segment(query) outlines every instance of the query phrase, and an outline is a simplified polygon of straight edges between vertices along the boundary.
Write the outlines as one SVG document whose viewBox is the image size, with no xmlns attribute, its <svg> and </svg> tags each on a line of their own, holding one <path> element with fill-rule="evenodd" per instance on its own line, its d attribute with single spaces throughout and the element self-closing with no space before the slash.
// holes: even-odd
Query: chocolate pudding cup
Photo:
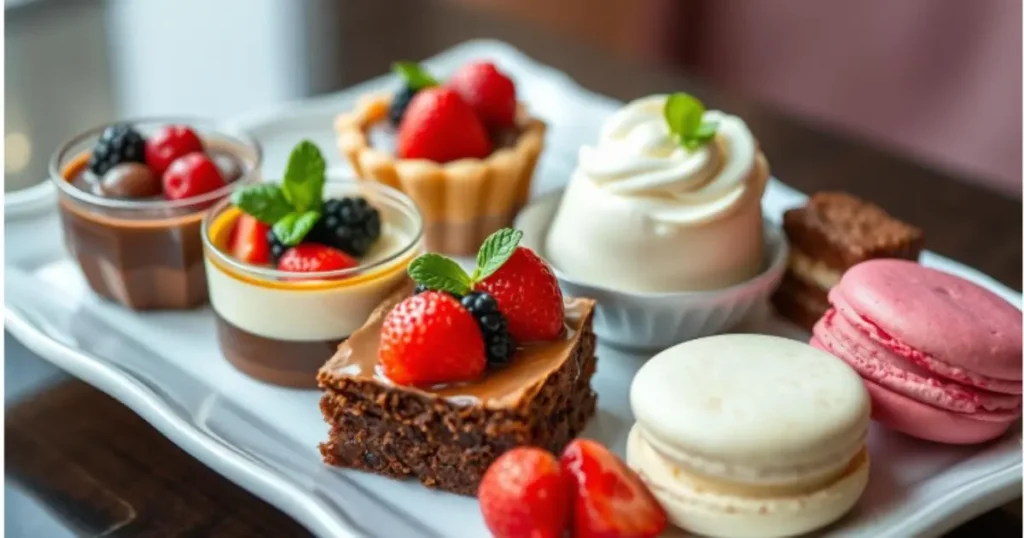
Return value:
<svg viewBox="0 0 1024 538">
<path fill-rule="evenodd" d="M 197 196 L 178 200 L 170 200 L 160 197 L 133 199 L 107 197 L 89 190 L 85 176 L 92 149 L 107 125 L 91 129 L 66 142 L 55 154 L 50 163 L 50 177 L 58 189 L 58 204 L 66 246 L 79 265 L 89 285 L 96 294 L 134 310 L 187 309 L 205 305 L 208 295 L 202 259 L 201 221 L 207 210 L 226 197 L 239 185 L 259 180 L 262 152 L 257 142 L 240 131 L 219 127 L 211 121 L 178 118 L 125 121 L 145 136 L 166 125 L 188 125 L 197 133 L 211 157 L 227 157 L 238 167 L 239 177 L 220 188 Z"/>
<path fill-rule="evenodd" d="M 370 314 L 383 299 L 408 280 L 406 269 L 410 261 L 423 252 L 423 217 L 411 199 L 397 190 L 383 185 L 346 179 L 328 181 L 324 187 L 324 198 L 362 196 L 381 213 L 381 237 L 362 258 L 359 266 L 341 270 L 312 273 L 293 272 L 244 263 L 231 256 L 227 249 L 235 222 L 242 213 L 227 200 L 216 205 L 204 218 L 202 233 L 211 304 L 214 312 L 220 349 L 227 360 L 245 374 L 271 384 L 300 388 L 316 388 L 316 372 L 335 352 L 338 345 L 365 323 Z"/>
</svg>

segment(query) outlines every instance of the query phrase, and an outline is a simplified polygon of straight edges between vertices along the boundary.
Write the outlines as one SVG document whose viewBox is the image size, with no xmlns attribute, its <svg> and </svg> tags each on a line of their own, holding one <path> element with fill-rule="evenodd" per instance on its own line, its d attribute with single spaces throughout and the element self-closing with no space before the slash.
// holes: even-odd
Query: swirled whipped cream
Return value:
<svg viewBox="0 0 1024 538">
<path fill-rule="evenodd" d="M 597 144 L 580 148 L 578 163 L 547 238 L 546 255 L 555 267 L 580 281 L 624 291 L 657 292 L 715 289 L 737 284 L 756 275 L 761 270 L 763 241 L 760 201 L 768 176 L 768 167 L 755 139 L 741 118 L 716 111 L 704 112 L 703 120 L 718 127 L 708 142 L 688 148 L 673 136 L 663 114 L 668 95 L 656 95 L 630 102 L 611 116 L 602 127 Z"/>
</svg>

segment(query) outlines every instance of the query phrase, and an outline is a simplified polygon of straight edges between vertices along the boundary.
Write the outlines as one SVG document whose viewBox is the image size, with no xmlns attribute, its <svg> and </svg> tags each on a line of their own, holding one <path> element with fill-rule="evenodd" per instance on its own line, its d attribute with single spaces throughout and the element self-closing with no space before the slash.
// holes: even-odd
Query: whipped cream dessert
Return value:
<svg viewBox="0 0 1024 538">
<path fill-rule="evenodd" d="M 717 111 L 705 111 L 695 99 L 704 123 L 713 130 L 697 144 L 683 143 L 666 120 L 667 95 L 655 95 L 631 102 L 611 116 L 603 126 L 596 146 L 581 147 L 578 162 L 546 240 L 546 258 L 559 270 L 588 284 L 635 292 L 659 292 L 719 289 L 743 282 L 759 273 L 763 264 L 762 218 L 760 201 L 769 175 L 768 164 L 752 134 L 742 119 Z"/>
</svg>

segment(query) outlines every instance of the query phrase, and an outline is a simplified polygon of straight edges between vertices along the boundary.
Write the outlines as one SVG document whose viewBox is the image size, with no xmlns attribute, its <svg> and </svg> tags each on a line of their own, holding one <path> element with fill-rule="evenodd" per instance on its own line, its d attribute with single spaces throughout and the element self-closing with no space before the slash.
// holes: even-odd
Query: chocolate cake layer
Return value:
<svg viewBox="0 0 1024 538">
<path fill-rule="evenodd" d="M 896 219 L 877 206 L 844 193 L 832 192 L 815 193 L 805 206 L 787 211 L 784 216 L 783 226 L 792 247 L 811 258 L 822 262 L 828 266 L 842 271 L 860 262 L 876 258 L 898 258 L 916 260 L 923 246 L 923 234 L 921 230 Z"/>
<path fill-rule="evenodd" d="M 398 479 L 413 477 L 429 487 L 473 496 L 485 471 L 500 454 L 516 446 L 541 446 L 557 453 L 583 429 L 596 410 L 596 395 L 589 385 L 596 368 L 595 337 L 592 331 L 593 302 L 588 300 L 569 301 L 566 337 L 560 341 L 520 347 L 509 366 L 491 373 L 478 382 L 426 389 L 394 385 L 380 375 L 375 356 L 381 319 L 403 296 L 386 300 L 365 325 L 340 347 L 338 353 L 322 368 L 318 378 L 324 393 L 319 406 L 331 427 L 329 440 L 319 446 L 325 463 L 377 473 Z"/>
<path fill-rule="evenodd" d="M 251 377 L 276 385 L 299 388 L 317 388 L 317 372 L 327 358 L 333 354 L 343 339 L 316 341 L 290 341 L 264 337 L 244 330 L 232 324 L 223 318 L 214 310 L 215 321 L 220 349 L 227 360 L 238 369 Z"/>
<path fill-rule="evenodd" d="M 806 330 L 811 331 L 814 325 L 829 308 L 827 291 L 815 286 L 810 285 L 795 277 L 791 273 L 787 273 L 783 278 L 779 287 L 773 295 L 771 301 L 777 312 Z"/>
</svg>

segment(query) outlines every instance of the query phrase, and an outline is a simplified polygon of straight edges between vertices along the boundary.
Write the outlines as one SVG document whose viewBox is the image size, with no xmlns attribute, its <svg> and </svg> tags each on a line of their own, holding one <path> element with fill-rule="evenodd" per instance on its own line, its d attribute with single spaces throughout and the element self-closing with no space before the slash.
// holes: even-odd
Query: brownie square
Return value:
<svg viewBox="0 0 1024 538">
<path fill-rule="evenodd" d="M 829 307 L 827 293 L 846 270 L 856 264 L 870 259 L 887 258 L 917 259 L 923 246 L 922 230 L 896 219 L 877 206 L 845 193 L 837 192 L 821 192 L 813 195 L 804 207 L 789 210 L 784 214 L 783 227 L 791 246 L 789 265 L 780 287 L 772 296 L 772 302 L 778 313 L 809 331 Z"/>
<path fill-rule="evenodd" d="M 394 304 L 409 294 L 408 290 L 384 302 L 360 330 L 339 347 L 338 353 L 320 370 L 318 380 L 324 392 L 319 406 L 330 428 L 328 440 L 319 446 L 326 464 L 372 472 L 397 479 L 415 478 L 426 486 L 465 495 L 475 495 L 484 472 L 499 455 L 516 446 L 539 446 L 556 453 L 581 432 L 596 410 L 596 396 L 589 383 L 596 369 L 595 338 L 592 330 L 593 300 L 567 300 L 567 337 L 559 342 L 522 346 L 509 366 L 491 373 L 477 384 L 494 397 L 473 397 L 473 388 L 448 387 L 434 390 L 394 385 L 374 371 L 357 372 L 354 363 L 372 364 L 376 359 L 365 356 L 371 349 L 375 353 L 382 319 Z"/>
<path fill-rule="evenodd" d="M 789 210 L 784 215 L 783 226 L 793 249 L 832 268 L 843 271 L 860 262 L 877 258 L 899 258 L 917 260 L 923 245 L 923 234 L 921 230 L 894 218 L 879 207 L 848 194 L 839 192 L 821 192 L 813 195 L 805 207 Z"/>
</svg>

